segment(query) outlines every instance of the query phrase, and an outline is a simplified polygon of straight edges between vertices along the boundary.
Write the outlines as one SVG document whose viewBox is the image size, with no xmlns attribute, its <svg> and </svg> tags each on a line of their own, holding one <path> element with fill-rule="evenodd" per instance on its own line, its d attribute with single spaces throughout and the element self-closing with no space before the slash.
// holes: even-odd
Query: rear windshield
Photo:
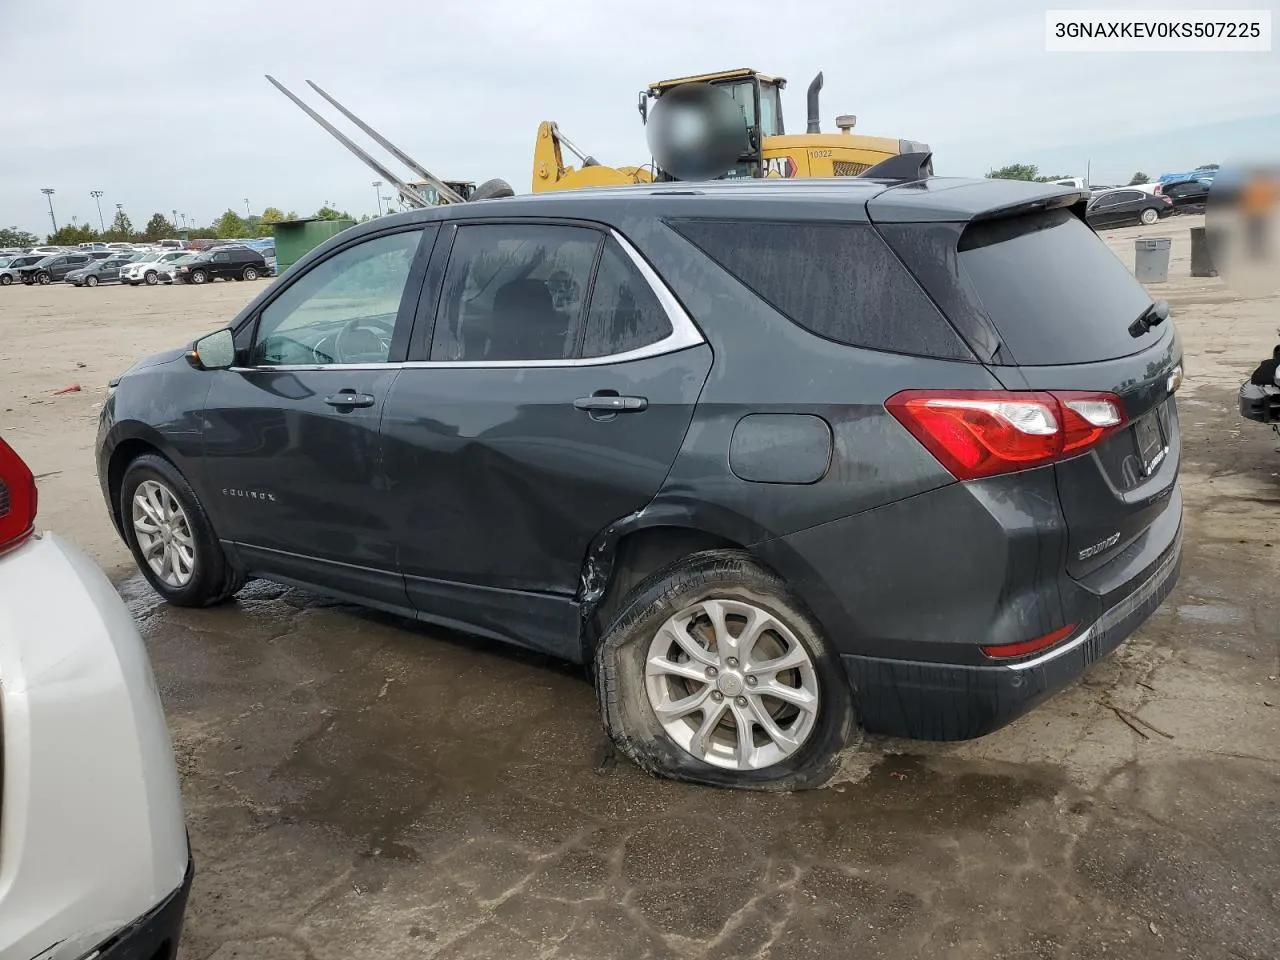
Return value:
<svg viewBox="0 0 1280 960">
<path fill-rule="evenodd" d="M 1022 365 L 1062 365 L 1112 359 L 1142 351 L 1160 338 L 1164 331 L 1158 326 L 1138 338 L 1129 334 L 1128 327 L 1153 302 L 1144 289 L 1093 230 L 1066 209 L 970 225 L 959 240 L 959 262 L 982 305 L 1015 362 Z"/>
</svg>

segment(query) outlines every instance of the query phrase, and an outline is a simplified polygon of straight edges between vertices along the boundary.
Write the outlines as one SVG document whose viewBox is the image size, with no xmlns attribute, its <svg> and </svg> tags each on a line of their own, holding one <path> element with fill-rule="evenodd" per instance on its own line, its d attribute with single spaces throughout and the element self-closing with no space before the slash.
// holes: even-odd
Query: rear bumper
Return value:
<svg viewBox="0 0 1280 960">
<path fill-rule="evenodd" d="M 93 960 L 172 960 L 176 957 L 185 917 L 186 907 L 194 877 L 194 862 L 189 858 L 182 885 L 151 910 L 89 953 Z"/>
<path fill-rule="evenodd" d="M 862 725 L 870 732 L 915 739 L 955 741 L 980 737 L 1009 723 L 1071 683 L 1093 663 L 1111 653 L 1147 619 L 1172 591 L 1180 574 L 1182 530 L 1180 523 L 1174 540 L 1153 565 L 1131 581 L 1132 589 L 1110 603 L 1101 616 L 1076 636 L 1045 653 L 1013 665 L 975 666 L 885 659 L 848 654 L 842 658 L 857 695 Z"/>
<path fill-rule="evenodd" d="M 1280 422 L 1280 390 L 1263 386 L 1246 381 L 1239 390 L 1239 406 L 1242 417 L 1261 423 L 1272 424 Z"/>
</svg>

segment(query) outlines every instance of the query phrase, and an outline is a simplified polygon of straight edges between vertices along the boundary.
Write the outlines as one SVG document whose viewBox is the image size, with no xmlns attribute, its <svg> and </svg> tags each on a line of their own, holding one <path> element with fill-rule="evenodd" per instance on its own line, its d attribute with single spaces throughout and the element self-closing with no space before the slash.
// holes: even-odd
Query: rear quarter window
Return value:
<svg viewBox="0 0 1280 960">
<path fill-rule="evenodd" d="M 858 223 L 815 223 L 745 220 L 682 219 L 667 221 L 670 227 L 694 244 L 767 303 L 800 326 L 828 340 L 852 346 L 937 358 L 973 360 L 972 352 L 871 225 Z"/>
<path fill-rule="evenodd" d="M 1066 209 L 971 224 L 959 238 L 958 260 L 980 303 L 1015 363 L 1022 365 L 1064 365 L 1102 361 L 1138 353 L 1156 342 L 1165 331 L 1160 325 L 1135 339 L 1127 328 L 1153 302 L 1145 290 L 1093 230 Z"/>
</svg>

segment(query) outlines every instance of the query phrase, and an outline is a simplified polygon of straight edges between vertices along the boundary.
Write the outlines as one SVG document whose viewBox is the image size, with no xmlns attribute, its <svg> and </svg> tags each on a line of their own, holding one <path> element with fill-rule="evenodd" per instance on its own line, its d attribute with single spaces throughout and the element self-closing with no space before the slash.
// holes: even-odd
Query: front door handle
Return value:
<svg viewBox="0 0 1280 960">
<path fill-rule="evenodd" d="M 594 395 L 589 397 L 580 398 L 574 401 L 575 408 L 581 410 L 614 413 L 644 411 L 647 407 L 647 399 L 643 397 L 610 395 Z"/>
<path fill-rule="evenodd" d="M 377 400 L 372 396 L 348 391 L 326 397 L 324 402 L 330 406 L 351 408 L 362 407 L 372 407 Z"/>
</svg>

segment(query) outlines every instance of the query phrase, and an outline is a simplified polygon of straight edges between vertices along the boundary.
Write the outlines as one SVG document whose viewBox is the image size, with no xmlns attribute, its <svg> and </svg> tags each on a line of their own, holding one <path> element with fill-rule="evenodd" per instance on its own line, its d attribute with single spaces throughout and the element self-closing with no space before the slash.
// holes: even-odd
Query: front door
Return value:
<svg viewBox="0 0 1280 960">
<path fill-rule="evenodd" d="M 403 611 L 408 606 L 397 566 L 379 454 L 379 423 L 388 393 L 397 376 L 418 293 L 404 294 L 425 233 L 420 225 L 354 242 L 296 276 L 237 332 L 237 347 L 245 356 L 243 366 L 216 373 L 205 408 L 204 450 L 209 501 L 216 509 L 214 523 L 221 537 L 234 542 L 252 573 L 299 580 L 366 602 Z M 423 261 L 415 275 L 420 286 Z"/>
<path fill-rule="evenodd" d="M 457 226 L 450 251 L 438 253 L 427 280 L 428 302 L 416 325 L 410 361 L 391 389 L 383 422 L 383 448 L 389 509 L 408 595 L 424 618 L 454 624 L 568 657 L 578 656 L 579 615 L 575 599 L 590 542 L 613 522 L 643 508 L 657 492 L 678 453 L 711 362 L 711 350 L 672 298 L 669 310 L 623 242 L 583 225 L 488 223 Z"/>
</svg>

